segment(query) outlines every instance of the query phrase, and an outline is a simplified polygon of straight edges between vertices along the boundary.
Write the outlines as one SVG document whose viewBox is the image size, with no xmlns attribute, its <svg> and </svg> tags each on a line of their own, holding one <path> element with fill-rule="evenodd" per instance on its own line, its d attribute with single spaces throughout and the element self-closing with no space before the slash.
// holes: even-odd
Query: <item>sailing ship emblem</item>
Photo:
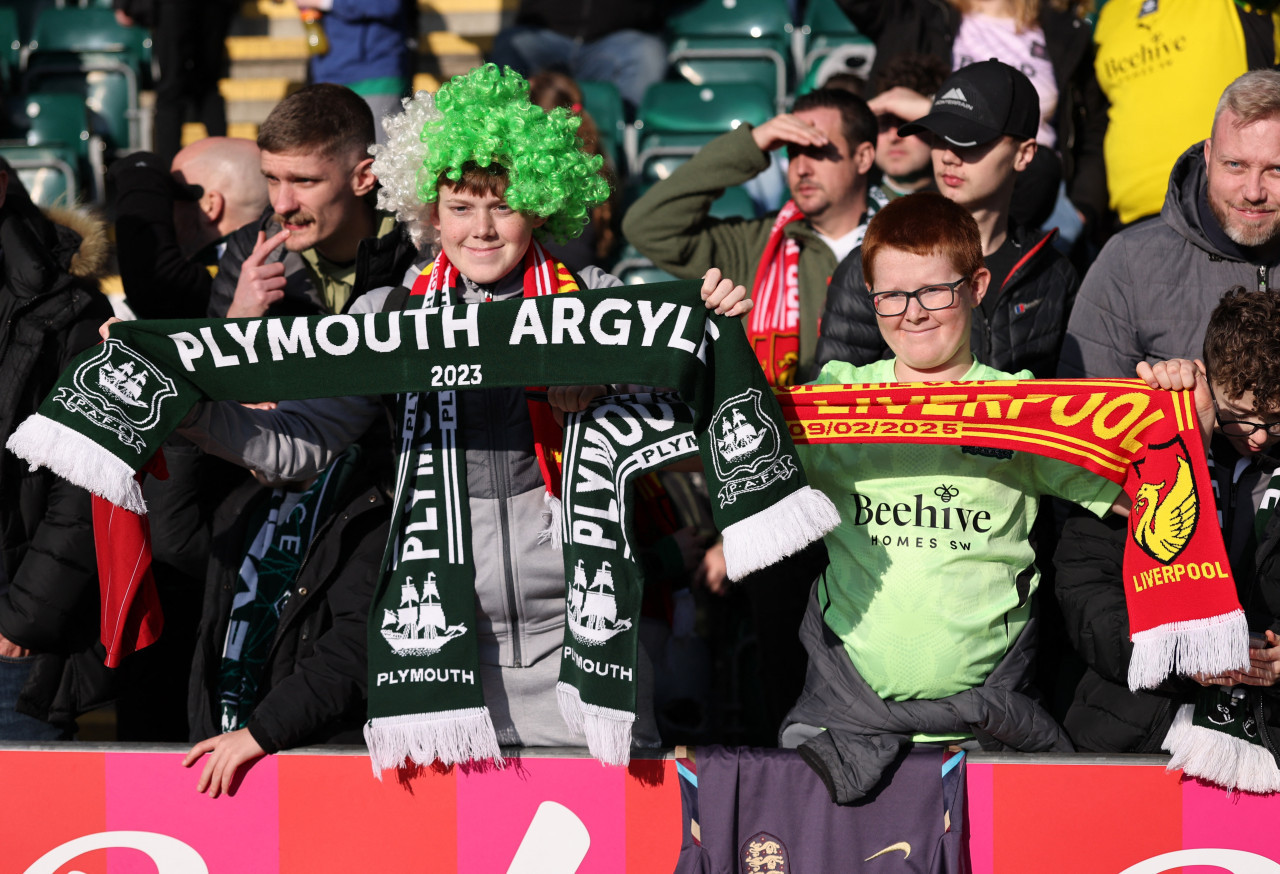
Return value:
<svg viewBox="0 0 1280 874">
<path fill-rule="evenodd" d="M 105 391 L 121 402 L 134 407 L 146 408 L 148 405 L 140 400 L 147 378 L 147 372 L 134 372 L 135 368 L 134 362 L 126 361 L 118 367 L 113 367 L 109 360 L 98 370 L 98 385 Z"/>
<path fill-rule="evenodd" d="M 588 586 L 587 575 L 581 558 L 576 565 L 573 578 L 570 582 L 567 609 L 567 623 L 572 634 L 581 643 L 591 646 L 603 644 L 614 636 L 630 628 L 632 624 L 629 619 L 618 619 L 613 579 L 610 562 L 603 562 Z"/>
<path fill-rule="evenodd" d="M 117 432 L 122 439 L 131 444 L 134 438 L 133 429 L 148 430 L 156 426 L 160 419 L 163 400 L 177 395 L 176 384 L 146 359 L 124 346 L 117 340 L 108 340 L 99 347 L 99 351 L 78 367 L 71 380 L 74 389 L 63 389 L 59 401 L 70 409 L 86 414 L 97 424 Z"/>
<path fill-rule="evenodd" d="M 748 456 L 759 447 L 766 437 L 766 433 L 757 428 L 747 421 L 740 409 L 735 407 L 728 416 L 722 419 L 720 423 L 721 432 L 716 438 L 716 448 L 726 461 L 736 462 Z"/>
<path fill-rule="evenodd" d="M 406 656 L 433 655 L 449 641 L 465 633 L 468 629 L 462 624 L 447 626 L 434 573 L 429 573 L 420 591 L 408 576 L 402 584 L 400 604 L 397 610 L 384 609 L 381 634 L 397 655 Z"/>
</svg>

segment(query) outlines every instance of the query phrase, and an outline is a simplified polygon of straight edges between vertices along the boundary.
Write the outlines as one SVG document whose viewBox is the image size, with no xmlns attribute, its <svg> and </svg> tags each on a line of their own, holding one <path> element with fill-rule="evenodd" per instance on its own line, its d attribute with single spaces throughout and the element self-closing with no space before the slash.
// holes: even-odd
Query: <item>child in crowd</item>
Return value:
<svg viewBox="0 0 1280 874">
<path fill-rule="evenodd" d="M 370 658 L 395 658 L 389 643 L 405 609 L 414 611 L 419 624 L 449 615 L 438 636 L 451 654 L 475 646 L 479 670 L 418 668 L 412 681 L 385 690 L 370 683 L 370 717 L 365 733 L 376 768 L 396 767 L 410 754 L 418 763 L 465 761 L 499 755 L 498 745 L 549 746 L 580 745 L 583 736 L 568 729 L 557 705 L 556 687 L 565 628 L 565 573 L 550 528 L 549 476 L 561 434 L 546 405 L 518 388 L 399 395 L 391 406 L 399 464 L 398 504 L 391 523 L 392 562 L 384 560 L 379 591 L 391 592 L 392 602 L 379 602 L 384 629 L 371 632 Z M 609 196 L 599 157 L 586 154 L 576 133 L 579 120 L 564 108 L 546 112 L 530 104 L 525 79 L 487 64 L 450 81 L 434 96 L 421 91 L 400 115 L 387 119 L 388 145 L 376 148 L 374 170 L 383 185 L 379 203 L 407 223 L 422 255 L 400 288 L 371 291 L 352 304 L 350 314 L 516 299 L 543 293 L 618 286 L 621 282 L 593 265 L 573 273 L 549 255 L 537 238 L 570 239 L 582 231 L 591 209 Z M 231 403 L 203 404 L 181 432 L 201 447 L 281 481 L 312 476 L 385 415 L 382 398 L 347 397 L 282 403 L 275 410 L 249 410 Z M 651 702 L 652 670 L 642 656 L 637 669 L 637 711 L 632 737 L 636 746 L 657 745 Z M 741 315 L 751 308 L 743 290 L 711 270 L 702 285 L 705 304 L 722 314 Z M 581 410 L 607 386 L 551 387 L 550 404 L 565 411 Z M 424 547 L 418 533 L 441 528 L 436 519 L 446 519 L 461 536 Z M 449 600 L 447 581 L 474 588 L 474 595 Z M 396 667 L 416 667 L 406 656 Z"/>
<path fill-rule="evenodd" d="M 801 632 L 810 660 L 804 692 L 783 725 L 782 746 L 796 747 L 823 778 L 836 801 L 851 801 L 870 791 L 903 745 L 911 740 L 959 740 L 975 733 L 963 720 L 954 734 L 924 735 L 918 729 L 945 707 L 985 709 L 987 725 L 1005 724 L 1001 744 L 1020 750 L 1070 750 L 1068 739 L 1048 714 L 1026 695 L 1034 640 L 1032 600 L 1039 578 L 1029 537 L 1042 494 L 1078 503 L 1096 515 L 1128 506 L 1117 485 L 1080 467 L 1029 452 L 904 444 L 799 446 L 810 483 L 837 502 L 842 524 L 826 538 L 831 563 L 816 583 Z M 970 345 L 971 315 L 989 289 L 990 273 L 984 266 L 978 225 L 964 208 L 935 193 L 916 193 L 889 203 L 871 220 L 863 246 L 863 269 L 880 331 L 895 357 L 860 367 L 836 360 L 825 365 L 816 382 L 831 384 L 1029 379 L 1031 373 L 1005 374 L 974 360 Z M 943 485 L 951 513 L 943 515 L 940 503 L 933 519 L 985 521 L 944 531 L 915 512 L 906 517 L 876 508 L 938 503 Z"/>
<path fill-rule="evenodd" d="M 1238 594 L 1251 631 L 1251 670 L 1191 680 L 1174 678 L 1153 690 L 1132 692 L 1126 681 L 1132 649 L 1121 568 L 1126 526 L 1075 515 L 1066 522 L 1055 560 L 1058 567 L 1057 593 L 1073 645 L 1088 666 L 1064 722 L 1076 747 L 1092 752 L 1160 753 L 1179 706 L 1211 693 L 1201 689 L 1225 688 L 1226 699 L 1261 698 L 1274 710 L 1275 686 L 1280 675 L 1280 648 L 1276 648 L 1280 618 L 1280 518 L 1273 512 L 1280 499 L 1280 464 L 1269 451 L 1280 441 L 1280 296 L 1237 288 L 1227 292 L 1211 315 L 1205 338 L 1199 392 L 1210 404 L 1206 420 L 1213 423 L 1212 438 L 1206 441 L 1220 524 Z"/>
</svg>

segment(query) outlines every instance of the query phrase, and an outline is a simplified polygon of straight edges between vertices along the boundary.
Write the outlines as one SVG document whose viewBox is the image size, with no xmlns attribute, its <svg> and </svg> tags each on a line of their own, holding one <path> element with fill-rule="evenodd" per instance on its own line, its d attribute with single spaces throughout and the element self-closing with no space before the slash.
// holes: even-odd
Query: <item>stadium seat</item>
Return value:
<svg viewBox="0 0 1280 874">
<path fill-rule="evenodd" d="M 808 77 L 822 59 L 837 49 L 841 49 L 848 65 L 858 61 L 857 68 L 865 78 L 875 57 L 875 44 L 862 34 L 833 0 L 810 0 L 802 25 L 795 33 L 795 56 L 801 77 Z"/>
<path fill-rule="evenodd" d="M 627 165 L 623 151 L 623 146 L 625 139 L 626 123 L 621 96 L 616 86 L 610 82 L 585 80 L 577 82 L 583 94 L 584 108 L 591 116 L 599 129 L 601 140 L 601 149 L 619 172 L 625 171 Z"/>
<path fill-rule="evenodd" d="M 669 20 L 669 61 L 682 77 L 696 85 L 730 83 L 753 83 L 766 88 L 772 93 L 776 112 L 784 111 L 791 78 L 792 34 L 794 30 L 786 0 L 700 0 L 695 5 Z"/>
<path fill-rule="evenodd" d="M 628 243 L 624 248 L 619 259 L 615 264 L 611 272 L 627 285 L 632 285 L 673 281 L 676 277 L 654 266 L 653 262 Z"/>
<path fill-rule="evenodd" d="M 71 205 L 78 200 L 79 177 L 74 165 L 76 157 L 70 149 L 62 147 L 31 146 L 6 140 L 0 142 L 0 153 L 14 169 L 34 202 L 42 207 Z"/>
<path fill-rule="evenodd" d="M 708 141 L 745 123 L 760 125 L 774 115 L 773 95 L 756 85 L 743 83 L 697 86 L 687 82 L 658 82 L 649 88 L 642 104 L 636 126 L 638 143 L 633 175 L 643 185 L 666 178 L 674 168 L 685 161 Z"/>
<path fill-rule="evenodd" d="M 712 203 L 709 213 L 712 217 L 724 219 L 729 218 L 754 218 L 758 215 L 755 203 L 746 189 L 741 186 L 735 186 L 725 190 L 724 194 Z"/>
<path fill-rule="evenodd" d="M 25 145 L 41 151 L 25 154 L 22 159 L 28 163 L 43 159 L 54 174 L 67 178 L 65 163 L 74 171 L 68 180 L 68 200 L 78 199 L 79 181 L 87 171 L 93 181 L 92 196 L 96 199 L 102 196 L 101 182 L 103 170 L 102 142 L 90 132 L 89 112 L 82 98 L 75 93 L 44 93 L 31 95 L 24 100 L 25 130 Z M 42 186 L 55 185 L 52 180 Z"/>
<path fill-rule="evenodd" d="M 45 9 L 36 21 L 33 39 L 24 52 L 25 77 L 29 92 L 73 90 L 80 94 L 92 113 L 92 130 L 112 151 L 136 149 L 142 147 L 139 102 L 139 93 L 147 66 L 149 38 L 145 29 L 119 26 L 110 8 L 69 6 Z"/>
</svg>

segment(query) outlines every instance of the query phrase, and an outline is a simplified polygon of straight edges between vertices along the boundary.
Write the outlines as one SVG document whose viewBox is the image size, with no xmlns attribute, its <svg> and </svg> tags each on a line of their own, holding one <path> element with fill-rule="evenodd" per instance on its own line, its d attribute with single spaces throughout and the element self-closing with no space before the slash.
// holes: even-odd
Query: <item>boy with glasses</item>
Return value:
<svg viewBox="0 0 1280 874">
<path fill-rule="evenodd" d="M 839 802 L 852 801 L 871 790 L 903 745 L 913 741 L 956 741 L 982 731 L 956 716 L 958 731 L 940 736 L 919 733 L 940 712 L 977 701 L 993 716 L 985 725 L 1004 725 L 1001 744 L 1024 751 L 1071 750 L 1065 734 L 1026 693 L 1034 639 L 1031 600 L 1040 579 L 1029 537 L 1042 494 L 1077 502 L 1096 515 L 1128 507 L 1118 485 L 1074 465 L 1027 452 L 913 444 L 832 444 L 798 446 L 811 485 L 825 492 L 840 509 L 841 523 L 826 539 L 831 562 L 814 587 L 801 635 L 810 659 L 805 691 L 784 722 L 782 746 L 797 747 Z M 936 193 L 917 193 L 891 202 L 872 219 L 863 245 L 865 282 L 879 330 L 895 357 L 860 366 L 833 360 L 821 372 L 818 383 L 848 384 L 1026 379 L 1030 373 L 1006 374 L 975 359 L 969 338 L 973 313 L 988 292 L 991 272 L 984 266 L 978 225 L 963 207 Z M 886 712 L 900 731 L 886 731 Z"/>
<path fill-rule="evenodd" d="M 1199 393 L 1211 399 L 1214 432 L 1207 444 L 1218 515 L 1238 594 L 1251 631 L 1251 670 L 1197 678 L 1200 686 L 1190 680 L 1170 681 L 1154 691 L 1130 692 L 1125 681 L 1131 651 L 1120 567 L 1126 527 L 1081 516 L 1067 520 L 1055 561 L 1058 567 L 1057 592 L 1072 643 L 1089 667 L 1079 683 L 1064 723 L 1079 749 L 1103 752 L 1160 752 L 1179 706 L 1216 693 L 1200 687 L 1220 687 L 1228 698 L 1262 698 L 1269 712 L 1280 671 L 1280 648 L 1276 648 L 1280 611 L 1280 518 L 1273 512 L 1280 501 L 1280 465 L 1272 451 L 1280 439 L 1280 296 L 1235 287 L 1223 297 L 1211 315 L 1203 349 Z"/>
</svg>

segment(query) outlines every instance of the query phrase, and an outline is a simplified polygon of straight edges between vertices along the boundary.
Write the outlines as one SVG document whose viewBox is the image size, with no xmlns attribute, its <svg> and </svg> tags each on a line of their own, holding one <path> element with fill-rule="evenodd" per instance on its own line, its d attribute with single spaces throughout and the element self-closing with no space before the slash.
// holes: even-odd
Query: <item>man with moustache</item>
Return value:
<svg viewBox="0 0 1280 874">
<path fill-rule="evenodd" d="M 1225 290 L 1238 285 L 1251 290 L 1273 293 L 1271 276 L 1280 259 L 1280 71 L 1260 70 L 1243 74 L 1225 89 L 1217 106 L 1210 138 L 1188 147 L 1174 167 L 1160 216 L 1127 229 L 1110 240 L 1085 278 L 1071 316 L 1058 374 L 1069 377 L 1114 377 L 1128 375 L 1140 360 L 1198 357 L 1210 315 Z"/>
<path fill-rule="evenodd" d="M 209 307 L 210 317 L 245 317 L 342 313 L 366 290 L 399 284 L 417 253 L 408 235 L 391 214 L 377 211 L 373 193 L 377 184 L 367 147 L 375 140 L 374 120 L 368 105 L 350 89 L 332 84 L 316 84 L 289 95 L 274 108 L 258 130 L 262 174 L 266 179 L 270 204 L 261 217 L 230 236 L 214 282 Z"/>
</svg>

